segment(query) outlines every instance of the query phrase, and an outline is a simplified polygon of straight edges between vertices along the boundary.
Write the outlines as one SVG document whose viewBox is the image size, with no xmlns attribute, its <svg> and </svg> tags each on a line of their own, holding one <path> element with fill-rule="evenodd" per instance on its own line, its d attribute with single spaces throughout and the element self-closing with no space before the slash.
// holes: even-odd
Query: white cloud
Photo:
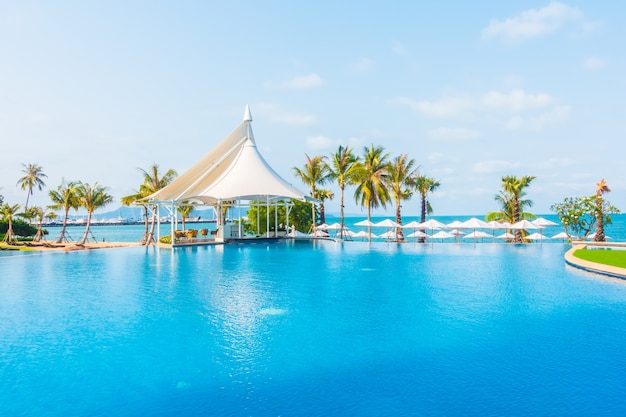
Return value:
<svg viewBox="0 0 626 417">
<path fill-rule="evenodd" d="M 607 65 L 607 61 L 597 57 L 588 57 L 583 63 L 583 68 L 587 70 L 599 70 L 604 69 Z"/>
<path fill-rule="evenodd" d="M 478 139 L 482 136 L 480 132 L 466 128 L 455 128 L 439 127 L 441 128 L 434 129 L 429 132 L 428 135 L 431 139 L 441 141 L 458 141 L 473 140 Z"/>
<path fill-rule="evenodd" d="M 352 66 L 353 71 L 360 73 L 366 73 L 371 71 L 374 69 L 375 65 L 374 61 L 368 58 L 363 58 L 352 64 L 351 68 Z"/>
<path fill-rule="evenodd" d="M 427 160 L 432 163 L 436 163 L 440 162 L 443 158 L 444 156 L 442 153 L 438 152 L 434 152 L 429 155 L 428 154 Z"/>
<path fill-rule="evenodd" d="M 568 22 L 581 20 L 583 15 L 581 11 L 575 8 L 559 2 L 552 2 L 543 8 L 526 10 L 516 16 L 502 20 L 492 20 L 486 28 L 482 31 L 483 38 L 498 38 L 508 43 L 515 43 L 522 42 L 529 39 L 543 36 L 558 30 Z"/>
<path fill-rule="evenodd" d="M 302 126 L 307 126 L 315 124 L 316 120 L 316 116 L 309 114 L 297 113 L 293 111 L 284 110 L 278 106 L 272 103 L 261 103 L 254 105 L 254 113 L 260 117 L 276 124 Z"/>
<path fill-rule="evenodd" d="M 392 46 L 392 49 L 393 53 L 399 56 L 403 57 L 407 55 L 407 51 L 404 45 L 397 41 L 396 40 Z"/>
<path fill-rule="evenodd" d="M 315 88 L 323 86 L 326 82 L 317 74 L 311 74 L 303 76 L 297 76 L 285 81 L 278 83 L 266 83 L 265 86 L 269 88 L 279 88 L 295 90 L 301 90 Z"/>
<path fill-rule="evenodd" d="M 334 148 L 337 141 L 334 140 L 325 136 L 313 136 L 311 137 L 307 137 L 305 140 L 308 149 L 317 150 L 321 150 L 330 149 Z"/>
<path fill-rule="evenodd" d="M 474 173 L 494 173 L 503 172 L 514 169 L 519 167 L 519 163 L 501 160 L 491 160 L 479 162 L 474 164 L 473 169 Z"/>
<path fill-rule="evenodd" d="M 388 100 L 388 104 L 404 105 L 409 107 L 416 113 L 427 117 L 468 122 L 487 122 L 506 130 L 528 129 L 539 130 L 550 124 L 563 122 L 568 119 L 571 110 L 570 106 L 558 103 L 558 99 L 546 93 L 540 93 L 532 94 L 520 89 L 515 89 L 508 92 L 490 91 L 478 96 L 471 96 L 460 94 L 456 96 L 446 95 L 437 100 L 429 101 L 423 100 L 419 101 L 408 98 L 399 98 L 392 100 Z M 479 137 L 480 133 L 472 130 L 450 129 L 440 128 L 430 132 L 431 138 L 450 136 L 451 140 L 456 134 L 458 139 L 473 139 Z"/>
<path fill-rule="evenodd" d="M 428 116 L 438 118 L 451 118 L 461 116 L 475 106 L 471 99 L 464 97 L 458 97 L 446 96 L 436 101 L 416 101 L 409 98 L 400 98 L 390 101 L 391 104 L 407 105 L 415 112 Z"/>
<path fill-rule="evenodd" d="M 364 143 L 363 138 L 351 137 L 346 140 L 340 139 L 334 139 L 321 135 L 318 136 L 311 136 L 306 138 L 305 141 L 308 149 L 315 150 L 322 150 L 335 151 L 340 145 L 349 147 L 353 150 Z M 358 154 L 359 149 L 355 150 Z"/>
<path fill-rule="evenodd" d="M 485 107 L 497 109 L 506 109 L 512 112 L 522 112 L 531 109 L 546 107 L 555 100 L 549 95 L 544 93 L 534 94 L 529 94 L 520 89 L 515 89 L 508 93 L 504 93 L 496 91 L 491 91 L 486 93 L 482 96 L 481 100 Z"/>
</svg>

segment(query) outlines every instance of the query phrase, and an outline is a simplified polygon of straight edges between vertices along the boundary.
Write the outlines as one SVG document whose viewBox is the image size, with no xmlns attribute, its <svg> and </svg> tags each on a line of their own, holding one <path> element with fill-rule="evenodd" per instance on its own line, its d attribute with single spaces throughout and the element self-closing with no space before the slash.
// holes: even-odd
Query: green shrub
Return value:
<svg viewBox="0 0 626 417">
<path fill-rule="evenodd" d="M 170 244 L 172 243 L 171 236 L 167 235 L 166 236 L 162 236 L 159 240 L 160 243 L 165 244 Z"/>
</svg>

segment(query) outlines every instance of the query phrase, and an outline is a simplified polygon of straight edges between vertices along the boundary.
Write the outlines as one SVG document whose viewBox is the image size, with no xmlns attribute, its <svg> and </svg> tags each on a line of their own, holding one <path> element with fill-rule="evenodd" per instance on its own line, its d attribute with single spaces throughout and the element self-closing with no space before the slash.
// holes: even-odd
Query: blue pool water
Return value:
<svg viewBox="0 0 626 417">
<path fill-rule="evenodd" d="M 565 266 L 562 258 L 566 245 L 422 245 L 323 241 L 180 248 L 175 251 L 140 247 L 64 253 L 43 253 L 0 257 L 0 415 L 7 416 L 526 416 L 623 416 L 626 406 L 626 282 L 599 277 Z"/>
</svg>

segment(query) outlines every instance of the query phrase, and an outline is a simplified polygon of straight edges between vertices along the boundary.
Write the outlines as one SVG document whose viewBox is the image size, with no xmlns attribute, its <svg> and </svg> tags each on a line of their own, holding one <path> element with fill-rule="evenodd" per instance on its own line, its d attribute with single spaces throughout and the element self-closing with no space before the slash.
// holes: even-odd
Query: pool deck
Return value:
<svg viewBox="0 0 626 417">
<path fill-rule="evenodd" d="M 567 264 L 580 269 L 594 273 L 626 280 L 626 268 L 623 268 L 592 262 L 575 257 L 574 252 L 579 249 L 594 248 L 615 248 L 626 249 L 626 242 L 592 242 L 574 241 L 572 244 L 572 248 L 565 253 L 565 260 Z"/>
</svg>

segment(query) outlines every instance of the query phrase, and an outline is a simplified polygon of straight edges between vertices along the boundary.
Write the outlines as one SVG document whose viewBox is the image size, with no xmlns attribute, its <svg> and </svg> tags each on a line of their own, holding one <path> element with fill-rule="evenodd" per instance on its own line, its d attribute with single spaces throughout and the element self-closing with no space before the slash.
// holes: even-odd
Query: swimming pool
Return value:
<svg viewBox="0 0 626 417">
<path fill-rule="evenodd" d="M 564 245 L 427 245 L 316 241 L 284 244 L 250 244 L 175 249 L 131 248 L 65 253 L 44 253 L 0 257 L 0 415 L 89 416 L 249 416 L 550 415 L 623 415 L 626 404 L 626 282 L 598 277 L 567 267 L 563 262 Z"/>
</svg>

